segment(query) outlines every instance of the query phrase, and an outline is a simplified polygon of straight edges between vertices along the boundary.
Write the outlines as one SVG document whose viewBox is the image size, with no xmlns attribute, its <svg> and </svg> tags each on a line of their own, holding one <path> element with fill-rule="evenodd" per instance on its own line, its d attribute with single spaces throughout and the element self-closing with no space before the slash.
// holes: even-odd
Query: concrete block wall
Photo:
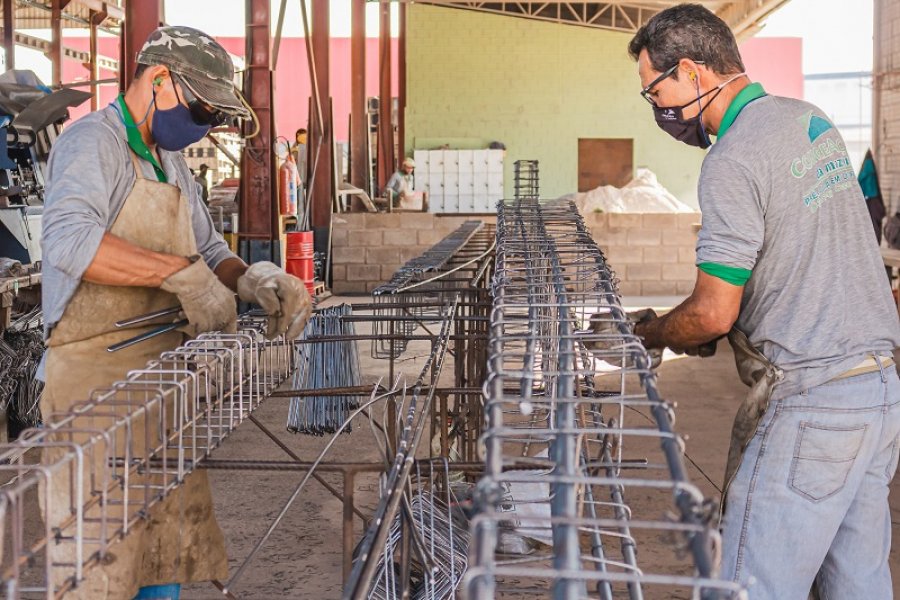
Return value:
<svg viewBox="0 0 900 600">
<path fill-rule="evenodd" d="M 696 278 L 695 255 L 696 236 L 693 226 L 701 220 L 699 213 L 681 214 L 590 213 L 584 219 L 597 243 L 603 250 L 620 281 L 619 288 L 622 295 L 665 296 L 690 294 Z M 334 216 L 333 241 L 333 291 L 337 294 L 367 293 L 390 278 L 401 265 L 422 253 L 471 218 L 494 221 L 491 217 L 442 216 L 420 213 L 378 214 L 353 213 Z"/>
</svg>

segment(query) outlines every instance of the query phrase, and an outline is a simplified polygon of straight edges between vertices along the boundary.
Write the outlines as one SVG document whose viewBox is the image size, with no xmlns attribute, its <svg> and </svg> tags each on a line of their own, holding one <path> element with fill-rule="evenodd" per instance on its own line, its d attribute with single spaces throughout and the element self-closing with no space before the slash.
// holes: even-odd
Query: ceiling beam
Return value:
<svg viewBox="0 0 900 600">
<path fill-rule="evenodd" d="M 607 0 L 603 1 L 547 0 L 387 0 L 392 2 L 425 4 L 499 14 L 544 21 L 569 24 L 617 31 L 634 32 L 658 12 L 677 4 L 675 0 Z M 730 26 L 740 40 L 748 37 L 759 31 L 765 18 L 790 0 L 691 0 L 712 10 Z"/>
<path fill-rule="evenodd" d="M 13 36 L 16 45 L 40 51 L 45 54 L 49 54 L 50 50 L 51 42 L 40 38 L 16 31 Z M 84 63 L 90 63 L 90 53 L 64 46 L 62 52 L 64 57 Z M 118 71 L 118 60 L 103 56 L 97 56 L 97 64 L 101 68 L 113 71 Z M 0 38 L 3 34 L 3 30 L 0 30 Z"/>
</svg>

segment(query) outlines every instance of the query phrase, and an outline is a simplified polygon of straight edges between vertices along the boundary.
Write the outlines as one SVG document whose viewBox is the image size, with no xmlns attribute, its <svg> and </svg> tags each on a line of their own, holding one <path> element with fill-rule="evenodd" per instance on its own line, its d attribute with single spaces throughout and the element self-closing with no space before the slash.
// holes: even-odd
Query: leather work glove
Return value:
<svg viewBox="0 0 900 600">
<path fill-rule="evenodd" d="M 239 296 L 242 301 L 260 305 L 268 315 L 266 337 L 271 340 L 281 334 L 286 334 L 287 339 L 292 340 L 301 334 L 312 313 L 312 300 L 304 284 L 300 279 L 289 274 L 271 262 L 258 262 L 251 265 L 237 283 Z"/>
<path fill-rule="evenodd" d="M 599 313 L 591 316 L 590 321 L 590 329 L 581 333 L 585 335 L 606 335 L 617 336 L 621 335 L 616 322 L 609 318 L 609 313 Z M 614 338 L 610 340 L 594 339 L 584 342 L 585 347 L 593 353 L 599 354 L 621 352 L 622 348 L 619 339 Z M 632 325 L 657 318 L 656 312 L 651 309 L 644 309 L 627 313 L 626 318 Z M 647 349 L 651 362 L 651 368 L 656 369 L 662 361 L 662 349 Z M 622 360 L 613 356 L 596 356 L 602 360 L 615 366 L 621 367 Z"/>
<path fill-rule="evenodd" d="M 236 333 L 237 314 L 234 293 L 223 284 L 200 256 L 193 256 L 191 265 L 171 275 L 164 280 L 160 288 L 177 296 L 182 308 L 181 318 L 186 318 L 190 323 L 181 330 L 193 337 L 203 332 L 220 331 L 227 333 Z"/>
</svg>

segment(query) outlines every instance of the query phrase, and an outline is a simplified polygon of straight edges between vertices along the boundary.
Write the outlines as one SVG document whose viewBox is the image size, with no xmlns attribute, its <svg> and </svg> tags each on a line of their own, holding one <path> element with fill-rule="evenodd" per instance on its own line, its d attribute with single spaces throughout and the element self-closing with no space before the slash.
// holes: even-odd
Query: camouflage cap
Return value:
<svg viewBox="0 0 900 600">
<path fill-rule="evenodd" d="M 228 52 L 210 36 L 193 28 L 181 26 L 167 26 L 158 28 L 151 33 L 137 57 L 137 63 L 147 65 L 163 65 L 179 76 L 197 98 L 226 114 L 247 118 L 251 115 L 242 102 L 234 85 L 234 65 Z"/>
</svg>

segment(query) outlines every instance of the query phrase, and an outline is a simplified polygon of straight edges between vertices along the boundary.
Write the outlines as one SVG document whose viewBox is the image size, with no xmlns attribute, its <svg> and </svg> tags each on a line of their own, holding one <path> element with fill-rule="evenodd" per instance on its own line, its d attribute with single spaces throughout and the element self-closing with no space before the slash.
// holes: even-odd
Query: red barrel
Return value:
<svg viewBox="0 0 900 600">
<path fill-rule="evenodd" d="M 313 262 L 314 250 L 314 240 L 312 231 L 287 233 L 286 256 L 286 271 L 304 281 L 307 289 L 311 295 L 314 289 L 314 266 Z"/>
<path fill-rule="evenodd" d="M 291 232 L 287 233 L 286 256 L 287 260 L 294 259 L 312 259 L 314 254 L 314 240 L 312 231 L 304 231 L 300 232 Z"/>
</svg>

